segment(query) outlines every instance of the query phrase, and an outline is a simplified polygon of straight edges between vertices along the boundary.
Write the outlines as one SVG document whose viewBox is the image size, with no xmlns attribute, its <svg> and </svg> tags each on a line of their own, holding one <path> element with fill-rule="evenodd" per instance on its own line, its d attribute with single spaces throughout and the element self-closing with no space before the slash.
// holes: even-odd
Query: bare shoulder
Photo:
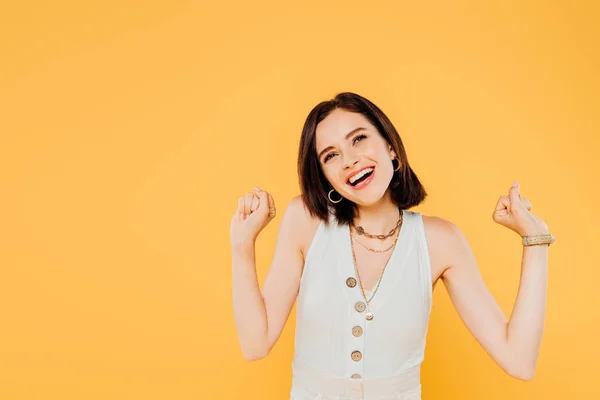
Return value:
<svg viewBox="0 0 600 400">
<path fill-rule="evenodd" d="M 449 267 L 446 255 L 448 250 L 456 240 L 457 235 L 460 233 L 456 225 L 450 221 L 440 217 L 422 215 L 422 218 L 430 256 L 432 272 L 432 284 L 433 286 Z"/>
<path fill-rule="evenodd" d="M 320 223 L 320 219 L 311 216 L 302 199 L 301 194 L 292 198 L 286 211 L 291 213 L 294 221 L 294 233 L 297 237 L 299 246 L 304 259 L 309 246 L 317 230 Z"/>
<path fill-rule="evenodd" d="M 443 218 L 436 216 L 429 216 L 422 214 L 422 217 L 427 237 L 429 239 L 430 234 L 434 240 L 437 237 L 446 235 L 451 233 L 455 226 L 452 222 Z"/>
</svg>

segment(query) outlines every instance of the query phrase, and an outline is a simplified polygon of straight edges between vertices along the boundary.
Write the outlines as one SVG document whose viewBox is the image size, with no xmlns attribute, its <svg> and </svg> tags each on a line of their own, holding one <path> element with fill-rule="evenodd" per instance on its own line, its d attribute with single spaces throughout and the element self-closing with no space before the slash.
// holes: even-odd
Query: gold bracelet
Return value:
<svg viewBox="0 0 600 400">
<path fill-rule="evenodd" d="M 546 244 L 550 245 L 555 242 L 555 238 L 552 234 L 548 233 L 549 234 L 543 234 L 526 236 L 522 237 L 522 244 L 525 246 L 529 246 Z"/>
</svg>

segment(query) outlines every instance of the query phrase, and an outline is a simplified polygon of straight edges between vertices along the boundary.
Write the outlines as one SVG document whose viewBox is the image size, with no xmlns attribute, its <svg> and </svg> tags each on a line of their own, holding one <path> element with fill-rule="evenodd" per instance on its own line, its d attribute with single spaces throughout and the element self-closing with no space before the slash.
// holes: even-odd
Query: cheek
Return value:
<svg viewBox="0 0 600 400">
<path fill-rule="evenodd" d="M 329 184 L 335 183 L 336 185 L 337 183 L 337 182 L 335 178 L 335 174 L 334 169 L 330 166 L 328 166 L 322 169 L 322 170 L 325 177 Z"/>
<path fill-rule="evenodd" d="M 338 167 L 334 165 L 327 165 L 322 167 L 322 171 L 328 183 L 335 188 L 343 187 L 344 182 L 340 176 L 340 173 Z M 330 163 L 333 164 L 335 163 Z"/>
</svg>

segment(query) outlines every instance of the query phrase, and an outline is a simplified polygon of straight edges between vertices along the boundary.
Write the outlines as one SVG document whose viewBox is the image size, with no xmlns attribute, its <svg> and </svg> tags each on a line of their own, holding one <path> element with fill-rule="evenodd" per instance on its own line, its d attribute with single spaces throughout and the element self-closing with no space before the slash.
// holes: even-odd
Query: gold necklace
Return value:
<svg viewBox="0 0 600 400">
<path fill-rule="evenodd" d="M 364 231 L 364 228 L 361 226 L 356 226 L 352 222 L 352 226 L 354 226 L 356 230 L 356 231 L 359 235 L 363 235 L 370 238 L 376 238 L 382 240 L 384 240 L 389 237 L 392 236 L 401 225 L 403 221 L 403 212 L 400 212 L 399 218 L 396 225 L 389 233 L 385 235 L 377 234 L 370 234 Z"/>
<path fill-rule="evenodd" d="M 356 236 L 353 236 L 355 235 L 351 233 L 353 238 L 355 239 L 355 241 L 368 250 L 368 251 L 376 253 L 382 253 L 388 251 L 394 247 L 396 243 L 397 239 L 395 239 L 391 246 L 386 249 L 382 250 L 373 249 L 360 242 Z"/>
<path fill-rule="evenodd" d="M 392 253 L 390 255 L 387 260 L 381 273 L 379 279 L 370 299 L 367 299 L 359 272 L 353 245 L 350 239 L 355 271 L 357 275 L 359 284 L 363 298 L 366 300 L 367 308 L 366 319 L 370 321 L 373 320 L 374 316 L 370 309 L 370 303 L 376 294 L 382 280 L 383 275 L 391 257 Z M 398 238 L 397 236 L 395 243 L 397 242 Z M 349 228 L 350 234 L 351 232 Z"/>
</svg>

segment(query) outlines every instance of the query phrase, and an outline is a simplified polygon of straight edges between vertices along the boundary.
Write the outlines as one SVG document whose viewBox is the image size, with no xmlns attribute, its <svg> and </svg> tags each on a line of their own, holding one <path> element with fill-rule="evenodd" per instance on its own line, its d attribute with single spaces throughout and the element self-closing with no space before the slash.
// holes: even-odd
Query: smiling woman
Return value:
<svg viewBox="0 0 600 400">
<path fill-rule="evenodd" d="M 462 320 L 477 340 L 503 370 L 518 379 L 532 379 L 539 350 L 545 311 L 548 246 L 555 240 L 542 219 L 530 213 L 531 203 L 519 195 L 519 185 L 512 185 L 507 196 L 500 197 L 493 213 L 494 221 L 524 236 L 523 271 L 519 294 L 511 319 L 507 320 L 483 282 L 468 242 L 457 227 L 449 221 L 408 210 L 422 202 L 428 194 L 409 165 L 405 149 L 395 127 L 377 106 L 357 94 L 345 92 L 318 104 L 309 114 L 302 131 L 298 160 L 298 173 L 302 193 L 291 201 L 285 212 L 279 229 L 274 258 L 261 291 L 257 282 L 254 244 L 259 233 L 275 216 L 275 204 L 270 194 L 258 188 L 238 200 L 238 207 L 231 220 L 231 242 L 233 253 L 233 289 L 235 321 L 243 354 L 249 361 L 266 357 L 278 340 L 296 299 L 297 305 L 292 387 L 290 393 L 291 400 L 332 399 L 421 399 L 420 366 L 423 361 L 434 287 L 441 278 Z"/>
<path fill-rule="evenodd" d="M 328 199 L 333 203 L 333 210 L 338 223 L 349 224 L 356 216 L 357 206 L 361 204 L 373 204 L 376 200 L 388 195 L 393 203 L 401 209 L 411 208 L 421 203 L 427 195 L 417 176 L 410 166 L 406 152 L 401 139 L 391 121 L 377 106 L 367 99 L 354 93 L 345 92 L 337 95 L 333 100 L 319 103 L 310 113 L 303 128 L 298 159 L 298 168 L 303 200 L 312 216 L 326 221 L 330 206 Z M 366 168 L 372 168 L 372 173 L 360 182 L 348 182 L 354 175 L 360 173 Z"/>
</svg>

